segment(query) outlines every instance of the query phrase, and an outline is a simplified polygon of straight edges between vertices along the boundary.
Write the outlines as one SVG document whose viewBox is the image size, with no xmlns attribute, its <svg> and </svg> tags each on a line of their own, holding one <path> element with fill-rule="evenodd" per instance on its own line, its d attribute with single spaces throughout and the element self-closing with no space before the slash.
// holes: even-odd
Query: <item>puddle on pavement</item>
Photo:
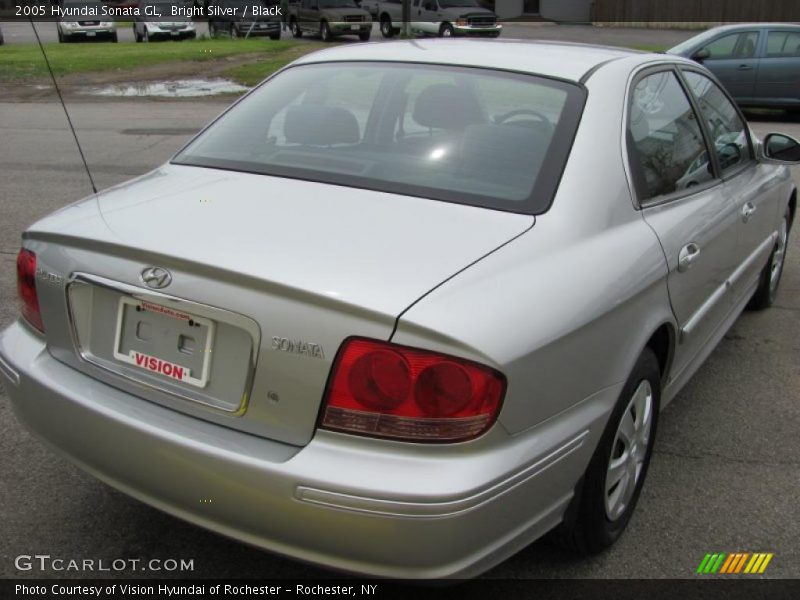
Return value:
<svg viewBox="0 0 800 600">
<path fill-rule="evenodd" d="M 96 96 L 115 97 L 192 97 L 207 96 L 225 93 L 236 93 L 248 91 L 249 88 L 224 79 L 188 79 L 184 80 L 155 82 L 116 84 L 90 88 L 82 93 Z"/>
</svg>

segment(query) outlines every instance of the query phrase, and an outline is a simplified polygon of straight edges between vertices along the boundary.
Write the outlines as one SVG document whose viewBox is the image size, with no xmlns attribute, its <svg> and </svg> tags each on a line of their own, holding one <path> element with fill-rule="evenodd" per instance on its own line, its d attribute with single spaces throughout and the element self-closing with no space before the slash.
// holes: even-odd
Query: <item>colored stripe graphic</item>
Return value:
<svg viewBox="0 0 800 600">
<path fill-rule="evenodd" d="M 707 553 L 697 568 L 696 573 L 701 574 L 762 574 L 773 557 L 774 553 L 758 553 L 739 552 L 730 554 L 722 553 Z"/>
</svg>

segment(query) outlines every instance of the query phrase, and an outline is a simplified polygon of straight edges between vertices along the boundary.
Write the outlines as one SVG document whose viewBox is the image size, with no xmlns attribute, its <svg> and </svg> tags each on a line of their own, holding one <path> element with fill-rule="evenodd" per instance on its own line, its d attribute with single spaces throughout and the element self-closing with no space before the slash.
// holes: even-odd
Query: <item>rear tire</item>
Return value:
<svg viewBox="0 0 800 600">
<path fill-rule="evenodd" d="M 772 306 L 776 297 L 785 262 L 785 257 L 788 246 L 788 238 L 791 225 L 791 213 L 788 206 L 778 230 L 778 238 L 767 262 L 760 275 L 758 286 L 747 306 L 747 310 L 762 310 Z"/>
<path fill-rule="evenodd" d="M 439 33 L 439 37 L 454 37 L 455 32 L 451 24 L 447 23 L 443 23 L 440 28 Z"/>
<path fill-rule="evenodd" d="M 623 389 L 571 504 L 564 521 L 554 532 L 555 538 L 561 545 L 581 554 L 595 554 L 611 546 L 620 536 L 626 527 L 634 510 L 646 476 L 656 435 L 661 389 L 661 374 L 658 360 L 652 349 L 646 348 L 639 357 Z"/>
</svg>

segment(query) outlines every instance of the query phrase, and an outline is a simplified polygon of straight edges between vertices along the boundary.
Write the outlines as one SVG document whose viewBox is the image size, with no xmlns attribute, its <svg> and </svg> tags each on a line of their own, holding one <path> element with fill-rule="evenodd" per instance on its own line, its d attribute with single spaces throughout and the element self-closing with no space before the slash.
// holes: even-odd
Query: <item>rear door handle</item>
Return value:
<svg viewBox="0 0 800 600">
<path fill-rule="evenodd" d="M 679 254 L 678 261 L 678 271 L 683 272 L 687 271 L 695 260 L 700 256 L 700 247 L 695 243 L 689 243 L 682 248 Z"/>
<path fill-rule="evenodd" d="M 741 213 L 743 222 L 747 223 L 752 216 L 756 212 L 756 208 L 751 202 L 747 202 L 742 208 Z"/>
</svg>

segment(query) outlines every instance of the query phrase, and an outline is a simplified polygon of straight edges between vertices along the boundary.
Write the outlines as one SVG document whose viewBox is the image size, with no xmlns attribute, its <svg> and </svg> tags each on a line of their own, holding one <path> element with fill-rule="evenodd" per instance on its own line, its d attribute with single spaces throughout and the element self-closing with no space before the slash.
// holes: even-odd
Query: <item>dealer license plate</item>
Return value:
<svg viewBox="0 0 800 600">
<path fill-rule="evenodd" d="M 211 320 L 186 313 L 158 304 L 123 296 L 119 300 L 114 347 L 114 358 L 122 362 L 166 379 L 202 388 L 208 384 L 214 339 L 215 323 Z"/>
</svg>

